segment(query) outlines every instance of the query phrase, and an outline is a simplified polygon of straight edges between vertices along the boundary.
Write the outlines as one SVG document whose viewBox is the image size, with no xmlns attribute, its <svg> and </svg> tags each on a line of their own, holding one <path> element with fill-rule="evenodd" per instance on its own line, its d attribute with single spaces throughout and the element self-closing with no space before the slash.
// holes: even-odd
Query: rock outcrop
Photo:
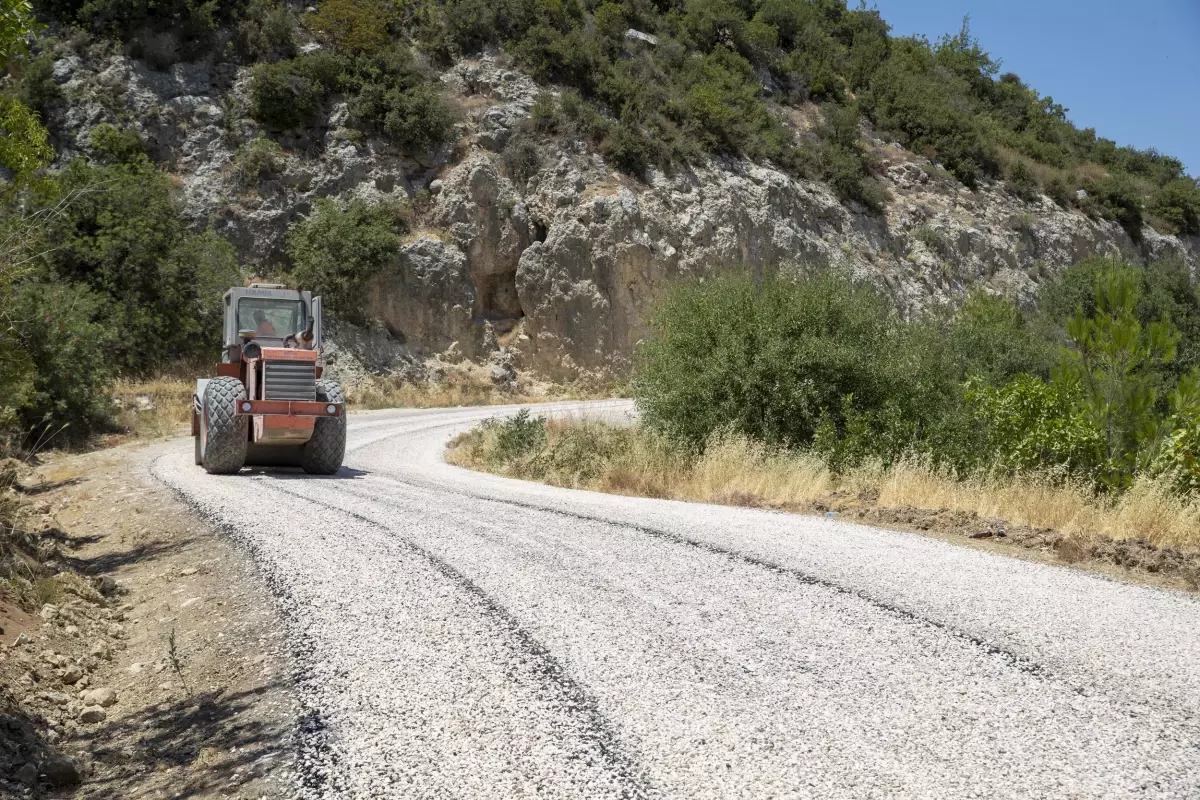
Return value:
<svg viewBox="0 0 1200 800">
<path fill-rule="evenodd" d="M 963 299 L 976 285 L 1029 302 L 1039 282 L 1086 256 L 1119 252 L 1142 257 L 1178 257 L 1196 270 L 1200 240 L 1164 236 L 1147 227 L 1137 244 L 1117 225 L 1063 209 L 1044 196 L 1027 203 L 998 182 L 968 190 L 935 165 L 866 131 L 893 198 L 882 215 L 841 203 L 826 186 L 745 161 L 715 160 L 701 167 L 652 172 L 643 184 L 615 171 L 584 141 L 534 137 L 540 166 L 519 180 L 506 173 L 504 150 L 517 134 L 529 138 L 527 119 L 540 87 L 496 56 L 458 64 L 441 77 L 463 112 L 457 145 L 421 163 L 348 128 L 345 104 L 334 104 L 325 127 L 282 139 L 288 160 L 281 174 L 253 187 L 242 186 L 235 165 L 236 148 L 261 132 L 246 115 L 249 71 L 220 61 L 178 65 L 160 73 L 124 56 L 84 52 L 59 58 L 53 73 L 66 95 L 50 122 L 63 160 L 89 151 L 91 127 L 132 117 L 156 159 L 181 178 L 188 217 L 197 225 L 210 225 L 234 242 L 246 264 L 263 272 L 282 260 L 287 227 L 310 210 L 316 197 L 421 198 L 421 230 L 372 283 L 363 303 L 380 328 L 357 335 L 375 369 L 410 369 L 415 357 L 449 351 L 482 362 L 501 347 L 514 365 L 557 380 L 612 377 L 624 373 L 655 301 L 673 280 L 702 278 L 732 267 L 757 271 L 840 269 L 880 285 L 905 315 Z"/>
</svg>

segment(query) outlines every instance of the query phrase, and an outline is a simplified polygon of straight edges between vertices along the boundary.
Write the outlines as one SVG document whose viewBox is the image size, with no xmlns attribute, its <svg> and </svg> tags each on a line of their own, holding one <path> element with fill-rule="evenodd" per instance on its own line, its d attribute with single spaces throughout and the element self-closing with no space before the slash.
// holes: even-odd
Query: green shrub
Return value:
<svg viewBox="0 0 1200 800">
<path fill-rule="evenodd" d="M 1173 395 L 1171 405 L 1172 415 L 1165 425 L 1169 430 L 1152 468 L 1156 474 L 1168 476 L 1178 491 L 1200 496 L 1200 370 L 1193 370 L 1186 375 Z"/>
<path fill-rule="evenodd" d="M 51 105 L 62 98 L 62 91 L 53 79 L 54 54 L 47 50 L 22 65 L 20 71 L 18 97 L 22 103 L 39 115 L 42 120 L 46 120 Z"/>
<path fill-rule="evenodd" d="M 608 134 L 601 140 L 600 149 L 606 160 L 614 166 L 627 174 L 644 179 L 647 170 L 652 163 L 661 162 L 667 158 L 653 142 L 634 125 L 623 120 L 620 124 L 613 126 Z"/>
<path fill-rule="evenodd" d="M 530 110 L 530 119 L 534 130 L 543 133 L 552 133 L 558 130 L 559 122 L 558 104 L 554 96 L 548 92 L 542 92 L 536 98 Z"/>
<path fill-rule="evenodd" d="M 360 56 L 351 62 L 342 76 L 343 88 L 350 94 L 349 107 L 354 123 L 363 129 L 387 135 L 402 149 L 415 152 L 429 152 L 448 141 L 452 131 L 455 117 L 441 90 L 440 85 L 420 71 L 410 49 L 396 45 L 370 57 Z"/>
<path fill-rule="evenodd" d="M 417 37 L 425 49 L 446 63 L 457 57 L 475 54 L 489 44 L 519 40 L 539 16 L 538 3 L 533 0 L 442 0 L 416 16 Z"/>
<path fill-rule="evenodd" d="M 1018 307 L 1010 300 L 992 295 L 981 289 L 976 289 L 955 313 L 949 333 L 950 343 L 963 374 L 983 381 L 987 385 L 999 385 L 1021 374 L 1028 374 L 1047 379 L 1059 358 L 1059 349 L 1055 343 L 1031 325 Z"/>
<path fill-rule="evenodd" d="M 234 158 L 234 164 L 240 183 L 245 186 L 255 185 L 282 172 L 286 165 L 286 157 L 282 147 L 272 139 L 260 135 L 240 148 Z"/>
<path fill-rule="evenodd" d="M 951 352 L 927 331 L 903 328 L 885 300 L 877 291 L 833 274 L 792 281 L 767 277 L 760 284 L 739 276 L 673 287 L 651 317 L 652 335 L 639 347 L 633 384 L 638 406 L 647 425 L 696 449 L 718 430 L 726 427 L 767 443 L 797 446 L 811 443 L 821 425 L 843 434 L 854 420 L 876 429 L 887 420 L 901 420 L 905 431 L 894 439 L 927 436 L 945 418 L 954 393 L 955 370 L 946 368 Z"/>
<path fill-rule="evenodd" d="M 321 0 L 315 14 L 308 16 L 307 25 L 311 30 L 324 36 L 340 51 L 352 54 L 375 54 L 385 47 L 390 39 L 389 25 L 395 13 L 395 6 L 383 0 Z"/>
<path fill-rule="evenodd" d="M 399 82 L 390 84 L 367 83 L 357 96 L 350 101 L 350 108 L 353 119 L 362 126 L 383 132 L 402 149 L 411 152 L 428 152 L 434 150 L 449 139 L 454 123 L 454 116 L 440 89 L 431 81 L 424 80 L 411 84 Z"/>
<path fill-rule="evenodd" d="M 1171 225 L 1176 233 L 1195 235 L 1200 235 L 1200 186 L 1195 179 L 1181 178 L 1169 182 L 1160 188 L 1150 201 L 1149 207 L 1151 212 Z"/>
<path fill-rule="evenodd" d="M 496 464 L 505 464 L 527 460 L 540 453 L 547 441 L 547 435 L 544 417 L 532 417 L 528 409 L 521 409 L 512 417 L 502 421 L 488 420 L 495 432 L 495 442 L 489 458 Z"/>
<path fill-rule="evenodd" d="M 72 197 L 62 213 L 53 216 L 43 235 L 55 245 L 45 251 L 40 264 L 47 280 L 87 286 L 98 303 L 95 317 L 107 335 L 108 363 L 129 373 L 144 374 L 175 358 L 212 354 L 219 347 L 220 328 L 205 311 L 219 306 L 221 293 L 230 286 L 242 283 L 231 245 L 210 234 L 189 234 L 182 223 L 178 196 L 168 177 L 143 158 L 135 162 L 96 166 L 76 161 L 61 174 L 61 194 Z"/>
<path fill-rule="evenodd" d="M 342 318 L 355 323 L 364 322 L 362 301 L 366 284 L 395 258 L 400 246 L 400 234 L 409 227 L 405 208 L 371 204 L 357 198 L 342 206 L 327 197 L 317 201 L 312 214 L 294 227 L 288 236 L 288 252 L 293 264 L 291 278 L 295 284 L 322 294 L 330 310 Z"/>
<path fill-rule="evenodd" d="M 1074 199 L 1074 194 L 1063 180 L 1057 177 L 1049 180 L 1045 188 L 1046 194 L 1059 206 L 1063 208 L 1070 208 Z"/>
<path fill-rule="evenodd" d="M 48 142 L 48 133 L 34 112 L 15 99 L 0 94 L 0 165 L 14 173 L 18 181 L 22 181 L 52 158 L 54 153 Z"/>
<path fill-rule="evenodd" d="M 297 23 L 282 0 L 250 0 L 238 15 L 234 31 L 234 42 L 238 55 L 244 63 L 253 63 L 258 61 L 292 57 L 294 53 Z"/>
<path fill-rule="evenodd" d="M 1127 176 L 1116 174 L 1101 179 L 1086 182 L 1084 187 L 1089 196 L 1083 206 L 1085 210 L 1120 224 L 1135 242 L 1140 242 L 1142 237 L 1143 217 L 1143 203 L 1136 186 Z"/>
<path fill-rule="evenodd" d="M 512 137 L 505 147 L 502 153 L 502 160 L 508 177 L 519 185 L 524 186 L 532 176 L 536 174 L 540 167 L 541 159 L 539 148 L 535 142 L 527 136 L 522 134 L 517 134 Z"/>
<path fill-rule="evenodd" d="M 29 388 L 18 407 L 18 424 L 29 442 L 61 444 L 78 443 L 109 424 L 106 387 L 111 377 L 110 361 L 106 351 L 114 333 L 96 320 L 102 317 L 103 299 L 80 285 L 35 282 L 22 284 L 17 293 L 12 318 L 16 322 L 15 337 L 33 367 Z"/>
<path fill-rule="evenodd" d="M 860 202 L 870 210 L 881 211 L 891 197 L 886 189 L 871 177 L 872 162 L 860 143 L 859 118 L 858 106 L 829 103 L 822 107 L 823 124 L 817 130 L 821 140 L 814 153 L 816 174 L 831 186 L 842 199 Z"/>
<path fill-rule="evenodd" d="M 251 116 L 263 124 L 279 130 L 309 126 L 316 123 L 324 107 L 326 97 L 340 88 L 343 63 L 331 54 L 318 51 L 296 58 L 273 63 L 260 63 L 254 67 L 251 88 Z"/>
<path fill-rule="evenodd" d="M 981 382 L 973 383 L 967 397 L 986 437 L 987 454 L 993 467 L 1004 471 L 1019 472 L 1060 470 L 1091 479 L 1094 466 L 1101 460 L 1103 451 L 1103 434 L 1079 408 L 1080 396 L 1073 386 L 1051 383 L 1030 375 L 1019 375 L 1004 385 L 994 387 Z"/>
<path fill-rule="evenodd" d="M 1040 188 L 1037 180 L 1032 170 L 1022 162 L 1018 161 L 1012 164 L 1008 170 L 1007 177 L 1011 190 L 1021 199 L 1030 202 L 1038 199 Z"/>
<path fill-rule="evenodd" d="M 154 61 L 155 68 L 161 68 L 180 59 L 188 60 L 201 56 L 213 46 L 218 28 L 235 20 L 246 0 L 34 0 L 34 8 L 40 18 L 74 24 L 100 35 L 116 37 L 129 44 L 133 56 Z M 162 43 L 169 39 L 170 45 L 165 48 Z"/>
<path fill-rule="evenodd" d="M 99 160 L 105 163 L 134 163 L 145 156 L 145 143 L 136 128 L 119 129 L 111 124 L 103 123 L 91 129 L 90 138 L 93 151 Z"/>
</svg>

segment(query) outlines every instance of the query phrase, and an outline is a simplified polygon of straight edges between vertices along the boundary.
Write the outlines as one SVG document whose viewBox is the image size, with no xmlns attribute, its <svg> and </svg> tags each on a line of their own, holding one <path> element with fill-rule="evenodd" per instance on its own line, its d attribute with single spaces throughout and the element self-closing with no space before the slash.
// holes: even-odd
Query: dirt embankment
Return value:
<svg viewBox="0 0 1200 800">
<path fill-rule="evenodd" d="M 146 472 L 154 448 L 127 446 L 78 456 L 54 457 L 21 474 L 9 498 L 20 506 L 5 555 L 6 576 L 0 588 L 0 797 L 122 798 L 126 797 L 253 798 L 288 796 L 296 712 L 288 691 L 288 662 L 271 601 L 239 552 Z"/>
</svg>

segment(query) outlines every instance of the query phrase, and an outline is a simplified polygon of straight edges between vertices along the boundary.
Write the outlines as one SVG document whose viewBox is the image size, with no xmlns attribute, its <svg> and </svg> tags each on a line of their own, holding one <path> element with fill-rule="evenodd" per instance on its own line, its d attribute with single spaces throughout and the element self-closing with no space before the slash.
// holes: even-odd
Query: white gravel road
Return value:
<svg viewBox="0 0 1200 800">
<path fill-rule="evenodd" d="M 193 465 L 190 442 L 184 440 L 154 463 L 154 473 L 247 547 L 276 594 L 295 643 L 300 699 L 306 712 L 297 798 L 1125 798 L 1200 798 L 1200 602 L 1195 598 L 835 520 L 564 490 L 469 472 L 442 463 L 444 442 L 479 420 L 514 408 L 382 412 L 351 417 L 348 464 L 337 477 L 315 478 L 284 470 L 211 477 Z M 617 401 L 549 406 L 558 413 L 621 414 L 628 406 Z"/>
</svg>

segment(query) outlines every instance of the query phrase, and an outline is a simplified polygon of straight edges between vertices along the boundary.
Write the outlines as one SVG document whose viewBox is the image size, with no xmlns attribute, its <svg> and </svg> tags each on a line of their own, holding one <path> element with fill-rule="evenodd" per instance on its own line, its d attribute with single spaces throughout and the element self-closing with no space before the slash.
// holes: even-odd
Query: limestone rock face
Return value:
<svg viewBox="0 0 1200 800">
<path fill-rule="evenodd" d="M 1178 258 L 1196 270 L 1200 240 L 1162 235 L 1147 227 L 1137 243 L 1117 225 L 1059 207 L 1045 196 L 1027 203 L 996 181 L 969 191 L 936 165 L 864 130 L 892 199 L 882 214 L 841 202 L 826 186 L 745 161 L 714 159 L 703 166 L 651 172 L 644 183 L 618 173 L 585 141 L 539 135 L 530 127 L 530 111 L 543 88 L 495 54 L 456 64 L 439 76 L 461 114 L 455 146 L 417 158 L 349 128 L 346 103 L 334 97 L 322 126 L 275 136 L 288 154 L 283 172 L 255 186 L 243 185 L 235 153 L 263 131 L 248 117 L 250 70 L 212 58 L 162 71 L 104 49 L 85 49 L 57 60 L 52 75 L 65 94 L 49 119 L 62 162 L 91 151 L 90 131 L 98 123 L 131 120 L 147 141 L 152 156 L 181 179 L 186 216 L 198 227 L 210 226 L 233 242 L 247 267 L 264 272 L 285 261 L 286 231 L 321 197 L 418 200 L 418 232 L 370 285 L 361 302 L 376 323 L 368 329 L 331 326 L 330 365 L 350 376 L 383 371 L 412 373 L 423 356 L 489 361 L 501 352 L 505 363 L 555 379 L 620 377 L 627 369 L 655 302 L 674 281 L 703 279 L 732 269 L 761 273 L 837 269 L 880 286 L 908 316 L 941 304 L 961 302 L 976 286 L 1032 303 L 1038 284 L 1080 259 L 1099 254 Z M 537 164 L 514 171 L 509 153 L 517 139 L 533 144 Z"/>
<path fill-rule="evenodd" d="M 373 281 L 366 300 L 367 314 L 382 320 L 391 335 L 401 343 L 415 342 L 426 350 L 443 351 L 456 341 L 472 341 L 476 338 L 473 310 L 477 305 L 476 286 L 469 271 L 467 258 L 458 247 L 431 236 L 422 236 L 403 246 L 397 258 Z"/>
<path fill-rule="evenodd" d="M 521 318 L 522 310 L 514 284 L 520 255 L 533 242 L 535 233 L 527 208 L 509 180 L 502 177 L 497 167 L 486 153 L 474 153 L 452 169 L 444 179 L 434 219 L 434 224 L 445 230 L 465 256 L 474 292 L 472 311 L 476 319 L 491 321 L 495 324 Z"/>
</svg>

